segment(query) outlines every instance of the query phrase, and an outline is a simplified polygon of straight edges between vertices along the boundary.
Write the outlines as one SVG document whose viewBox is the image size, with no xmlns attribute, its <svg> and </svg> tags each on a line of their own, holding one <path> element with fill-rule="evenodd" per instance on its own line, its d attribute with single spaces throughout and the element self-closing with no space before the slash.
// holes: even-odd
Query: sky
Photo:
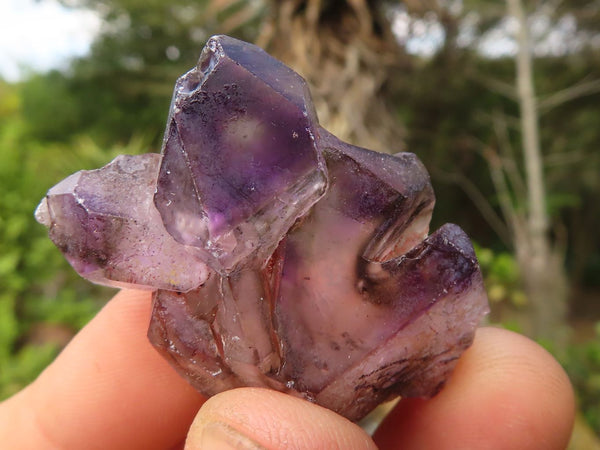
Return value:
<svg viewBox="0 0 600 450">
<path fill-rule="evenodd" d="M 0 77 L 10 81 L 16 81 L 30 70 L 41 71 L 65 66 L 69 58 L 85 54 L 89 49 L 91 42 L 100 29 L 101 21 L 97 15 L 90 11 L 66 9 L 55 0 L 0 0 Z"/>
</svg>

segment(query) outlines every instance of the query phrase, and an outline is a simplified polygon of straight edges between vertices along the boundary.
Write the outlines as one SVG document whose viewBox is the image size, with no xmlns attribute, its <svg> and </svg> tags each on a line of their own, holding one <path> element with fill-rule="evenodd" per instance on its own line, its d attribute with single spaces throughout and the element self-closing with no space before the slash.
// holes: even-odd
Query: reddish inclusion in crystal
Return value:
<svg viewBox="0 0 600 450">
<path fill-rule="evenodd" d="M 116 286 L 140 286 L 155 289 L 153 313 L 149 331 L 150 341 L 191 384 L 208 396 L 238 386 L 266 386 L 317 402 L 355 421 L 382 402 L 396 395 L 429 397 L 442 389 L 463 350 L 471 344 L 475 328 L 488 309 L 481 276 L 470 241 L 459 227 L 447 224 L 427 238 L 434 197 L 426 170 L 413 154 L 384 155 L 343 143 L 319 126 L 304 79 L 257 47 L 222 35 L 210 38 L 197 67 L 177 80 L 162 153 L 118 158 L 103 169 L 75 174 L 51 189 L 36 211 L 37 220 L 49 227 L 50 236 L 76 270 L 91 281 Z"/>
</svg>

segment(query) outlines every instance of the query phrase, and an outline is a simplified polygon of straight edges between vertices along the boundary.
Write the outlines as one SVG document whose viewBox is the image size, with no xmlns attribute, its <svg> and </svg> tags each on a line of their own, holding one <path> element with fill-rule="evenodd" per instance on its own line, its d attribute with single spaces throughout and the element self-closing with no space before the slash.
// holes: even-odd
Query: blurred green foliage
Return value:
<svg viewBox="0 0 600 450">
<path fill-rule="evenodd" d="M 495 252 L 489 248 L 484 248 L 474 242 L 475 251 L 484 277 L 484 281 L 489 300 L 492 304 L 504 302 L 516 307 L 521 307 L 526 306 L 527 302 L 526 296 L 522 288 L 518 265 L 513 254 L 506 251 Z"/>
<path fill-rule="evenodd" d="M 596 432 L 600 434 L 600 321 L 595 324 L 595 338 L 586 343 L 570 346 L 566 356 L 562 362 L 567 371 L 575 389 L 579 405 L 586 419 Z"/>
<path fill-rule="evenodd" d="M 30 128 L 37 125 L 34 119 L 23 115 L 23 86 L 1 83 L 0 88 L 0 283 L 2 287 L 0 294 L 0 399 L 10 395 L 32 380 L 56 355 L 64 339 L 65 332 L 73 334 L 95 314 L 109 295 L 109 290 L 94 286 L 80 279 L 48 238 L 45 228 L 34 221 L 33 212 L 49 187 L 74 171 L 101 166 L 120 153 L 138 153 L 147 148 L 147 139 L 136 137 L 125 145 L 115 145 L 107 150 L 100 148 L 88 136 L 73 137 L 67 142 L 54 142 L 37 138 Z M 35 329 L 41 324 L 50 325 L 45 342 L 35 342 Z M 59 331 L 57 338 L 53 337 L 52 327 Z"/>
</svg>

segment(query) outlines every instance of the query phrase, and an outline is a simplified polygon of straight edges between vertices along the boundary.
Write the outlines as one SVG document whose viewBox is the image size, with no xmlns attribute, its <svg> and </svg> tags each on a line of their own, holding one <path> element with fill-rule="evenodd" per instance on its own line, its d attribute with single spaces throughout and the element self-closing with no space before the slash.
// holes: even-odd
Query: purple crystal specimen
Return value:
<svg viewBox="0 0 600 450">
<path fill-rule="evenodd" d="M 304 80 L 296 73 L 255 46 L 245 44 L 228 37 L 222 36 L 209 40 L 201 55 L 198 65 L 179 79 L 176 84 L 163 149 L 164 161 L 160 170 L 155 201 L 167 229 L 179 242 L 199 248 L 212 267 L 226 274 L 239 264 L 261 266 L 296 219 L 307 211 L 322 194 L 326 183 L 322 158 L 316 147 L 315 138 L 317 122 Z"/>
<path fill-rule="evenodd" d="M 432 396 L 444 385 L 462 352 L 471 344 L 476 326 L 488 308 L 477 261 L 467 236 L 455 225 L 446 225 L 427 237 L 434 199 L 427 171 L 413 154 L 384 155 L 343 143 L 319 126 L 304 79 L 257 47 L 222 35 L 210 39 L 196 67 L 177 81 L 161 156 L 119 157 L 103 169 L 75 174 L 50 190 L 35 214 L 38 220 L 50 228 L 50 236 L 81 275 L 103 284 L 144 286 L 156 289 L 149 338 L 154 345 L 191 384 L 208 396 L 237 386 L 264 386 L 307 398 L 356 421 L 381 402 L 395 396 Z"/>
<path fill-rule="evenodd" d="M 174 240 L 166 231 L 152 201 L 156 183 L 156 176 L 161 159 L 157 153 L 137 156 L 120 156 L 102 169 L 77 172 L 52 188 L 37 208 L 35 215 L 37 220 L 48 227 L 50 238 L 63 252 L 69 262 L 79 274 L 93 282 L 116 287 L 160 289 L 191 290 L 204 283 L 209 273 L 208 267 L 189 250 Z"/>
</svg>

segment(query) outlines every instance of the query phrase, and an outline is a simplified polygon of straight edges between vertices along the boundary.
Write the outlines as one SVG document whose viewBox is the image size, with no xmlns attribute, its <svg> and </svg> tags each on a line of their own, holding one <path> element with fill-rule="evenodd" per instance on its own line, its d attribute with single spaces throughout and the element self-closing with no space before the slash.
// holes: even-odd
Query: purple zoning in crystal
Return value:
<svg viewBox="0 0 600 450">
<path fill-rule="evenodd" d="M 210 269 L 187 248 L 177 242 L 167 233 L 158 213 L 153 205 L 156 177 L 161 158 L 157 153 L 137 156 L 120 156 L 102 169 L 77 172 L 52 188 L 37 208 L 35 215 L 37 220 L 48 227 L 50 238 L 61 250 L 69 262 L 80 275 L 96 283 L 117 287 L 134 288 L 188 290 L 198 287 L 207 279 Z"/>
<path fill-rule="evenodd" d="M 197 247 L 214 269 L 225 274 L 236 268 L 238 264 L 261 266 L 297 218 L 305 213 L 323 193 L 326 182 L 322 157 L 316 147 L 315 138 L 317 123 L 305 82 L 299 75 L 258 48 L 227 37 L 210 39 L 202 52 L 198 66 L 181 77 L 176 84 L 163 149 L 164 160 L 160 170 L 155 202 L 168 231 L 182 244 Z"/>
<path fill-rule="evenodd" d="M 457 225 L 446 225 L 427 236 L 435 199 L 426 170 L 413 153 L 381 154 L 344 143 L 319 126 L 304 79 L 256 46 L 224 36 L 210 38 L 196 67 L 177 81 L 161 155 L 121 156 L 102 169 L 76 173 L 51 189 L 36 211 L 36 219 L 48 227 L 50 236 L 80 275 L 100 284 L 155 289 L 149 335 L 151 342 L 183 377 L 206 396 L 239 386 L 263 386 L 300 396 L 357 421 L 381 402 L 398 395 L 430 397 L 442 388 L 462 352 L 472 343 L 475 328 L 488 309 L 480 271 L 469 239 Z"/>
</svg>

